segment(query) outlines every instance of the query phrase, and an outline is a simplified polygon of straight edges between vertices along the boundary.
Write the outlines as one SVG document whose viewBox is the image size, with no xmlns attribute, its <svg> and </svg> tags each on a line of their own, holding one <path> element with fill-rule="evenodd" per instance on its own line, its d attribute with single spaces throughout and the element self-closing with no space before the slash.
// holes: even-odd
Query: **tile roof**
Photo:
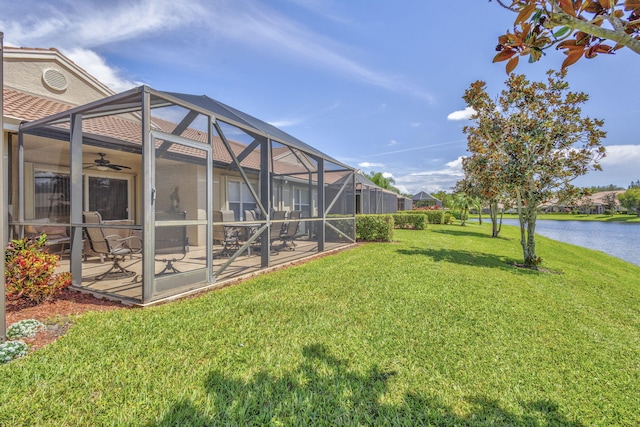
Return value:
<svg viewBox="0 0 640 427">
<path fill-rule="evenodd" d="M 57 113 L 63 112 L 72 108 L 74 106 L 49 99 L 4 87 L 4 115 L 10 117 L 23 120 L 30 121 L 38 119 Z"/>
<path fill-rule="evenodd" d="M 31 121 L 66 111 L 75 106 L 9 88 L 4 88 L 4 115 L 20 120 Z M 103 117 L 87 118 L 83 120 L 83 130 L 89 134 L 105 136 L 136 144 L 141 144 L 141 122 L 123 118 L 119 116 L 101 116 Z M 232 164 L 232 159 L 219 136 L 213 136 L 213 160 L 228 164 Z M 299 165 L 288 162 L 279 162 L 275 160 L 274 165 L 275 172 L 280 174 L 306 172 L 306 170 Z M 242 166 L 253 169 L 260 169 L 260 149 L 255 149 L 241 162 Z M 152 120 L 152 129 L 156 129 L 169 134 L 175 129 L 176 124 L 166 120 L 155 117 Z M 207 134 L 197 129 L 187 128 L 180 136 L 196 141 L 207 143 Z M 236 156 L 243 152 L 247 145 L 232 140 L 228 142 Z M 174 146 L 169 151 L 186 153 L 185 148 L 178 148 Z M 277 147 L 277 153 L 281 154 L 289 149 L 285 147 Z M 68 124 L 56 125 L 65 129 L 69 128 Z"/>
</svg>

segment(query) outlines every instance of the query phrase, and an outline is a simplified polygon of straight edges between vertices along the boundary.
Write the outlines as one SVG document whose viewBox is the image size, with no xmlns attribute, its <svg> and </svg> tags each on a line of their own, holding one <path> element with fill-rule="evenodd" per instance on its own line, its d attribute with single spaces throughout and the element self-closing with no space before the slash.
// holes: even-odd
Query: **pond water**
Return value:
<svg viewBox="0 0 640 427">
<path fill-rule="evenodd" d="M 590 221 L 568 221 L 546 220 L 536 220 L 536 233 L 559 241 L 601 251 L 640 266 L 640 223 L 625 223 Z M 519 226 L 518 219 L 505 219 L 502 224 Z"/>
</svg>

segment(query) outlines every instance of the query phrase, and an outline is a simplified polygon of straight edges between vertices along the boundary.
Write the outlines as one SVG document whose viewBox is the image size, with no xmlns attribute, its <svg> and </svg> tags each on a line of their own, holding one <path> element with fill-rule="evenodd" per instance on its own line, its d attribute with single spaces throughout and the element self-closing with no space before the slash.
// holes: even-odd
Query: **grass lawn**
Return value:
<svg viewBox="0 0 640 427">
<path fill-rule="evenodd" d="M 505 227 L 502 239 L 490 239 L 488 225 L 434 226 L 424 231 L 397 231 L 395 243 L 366 245 L 302 265 L 268 274 L 204 296 L 152 308 L 83 314 L 67 335 L 46 348 L 0 367 L 0 425 L 143 425 L 147 426 L 192 425 L 522 425 L 543 426 L 640 425 L 640 267 L 595 252 L 539 237 L 539 252 L 551 273 L 533 272 L 511 266 L 522 259 L 515 227 Z"/>
</svg>

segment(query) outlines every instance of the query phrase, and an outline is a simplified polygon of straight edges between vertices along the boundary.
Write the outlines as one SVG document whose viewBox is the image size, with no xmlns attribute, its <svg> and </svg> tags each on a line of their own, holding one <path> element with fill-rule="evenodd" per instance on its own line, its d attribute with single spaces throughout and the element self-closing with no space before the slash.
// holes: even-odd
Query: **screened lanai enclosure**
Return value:
<svg viewBox="0 0 640 427">
<path fill-rule="evenodd" d="M 411 210 L 411 200 L 404 197 L 389 190 L 385 190 L 374 183 L 361 173 L 356 172 L 355 177 L 356 199 L 356 214 L 383 214 L 394 213 L 401 210 Z"/>
<path fill-rule="evenodd" d="M 145 86 L 21 125 L 18 137 L 9 141 L 10 226 L 15 236 L 32 236 L 44 233 L 50 236 L 50 250 L 61 253 L 61 269 L 72 272 L 73 287 L 143 305 L 213 286 L 276 266 L 348 246 L 355 241 L 355 185 L 354 170 L 273 126 L 208 97 L 158 91 Z"/>
</svg>

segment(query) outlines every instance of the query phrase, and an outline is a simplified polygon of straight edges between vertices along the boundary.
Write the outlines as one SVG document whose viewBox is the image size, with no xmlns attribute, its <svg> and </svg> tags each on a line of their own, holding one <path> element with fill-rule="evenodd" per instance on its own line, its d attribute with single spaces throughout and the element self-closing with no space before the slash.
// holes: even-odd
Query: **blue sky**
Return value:
<svg viewBox="0 0 640 427">
<path fill-rule="evenodd" d="M 56 48 L 118 92 L 142 84 L 161 90 L 198 94 L 205 94 L 273 124 L 335 158 L 367 172 L 380 171 L 393 177 L 397 187 L 406 192 L 449 190 L 462 176 L 459 159 L 467 153 L 462 127 L 470 122 L 464 119 L 463 91 L 475 80 L 486 80 L 490 94 L 497 96 L 506 78 L 504 63 L 492 64 L 498 37 L 511 27 L 514 15 L 488 0 L 435 1 L 431 0 L 269 0 L 154 0 L 78 1 L 0 0 L 0 26 L 7 46 Z M 604 172 L 594 172 L 575 181 L 583 186 L 616 184 L 624 187 L 640 178 L 640 140 L 637 129 L 640 118 L 640 106 L 637 95 L 640 56 L 629 51 L 619 51 L 616 55 L 581 61 L 570 68 L 568 77 L 572 90 L 588 92 L 590 100 L 583 109 L 585 115 L 605 119 L 607 156 L 602 163 Z M 539 64 L 522 62 L 516 70 L 534 80 L 543 80 L 547 69 L 560 67 L 564 54 L 553 51 Z"/>
</svg>

